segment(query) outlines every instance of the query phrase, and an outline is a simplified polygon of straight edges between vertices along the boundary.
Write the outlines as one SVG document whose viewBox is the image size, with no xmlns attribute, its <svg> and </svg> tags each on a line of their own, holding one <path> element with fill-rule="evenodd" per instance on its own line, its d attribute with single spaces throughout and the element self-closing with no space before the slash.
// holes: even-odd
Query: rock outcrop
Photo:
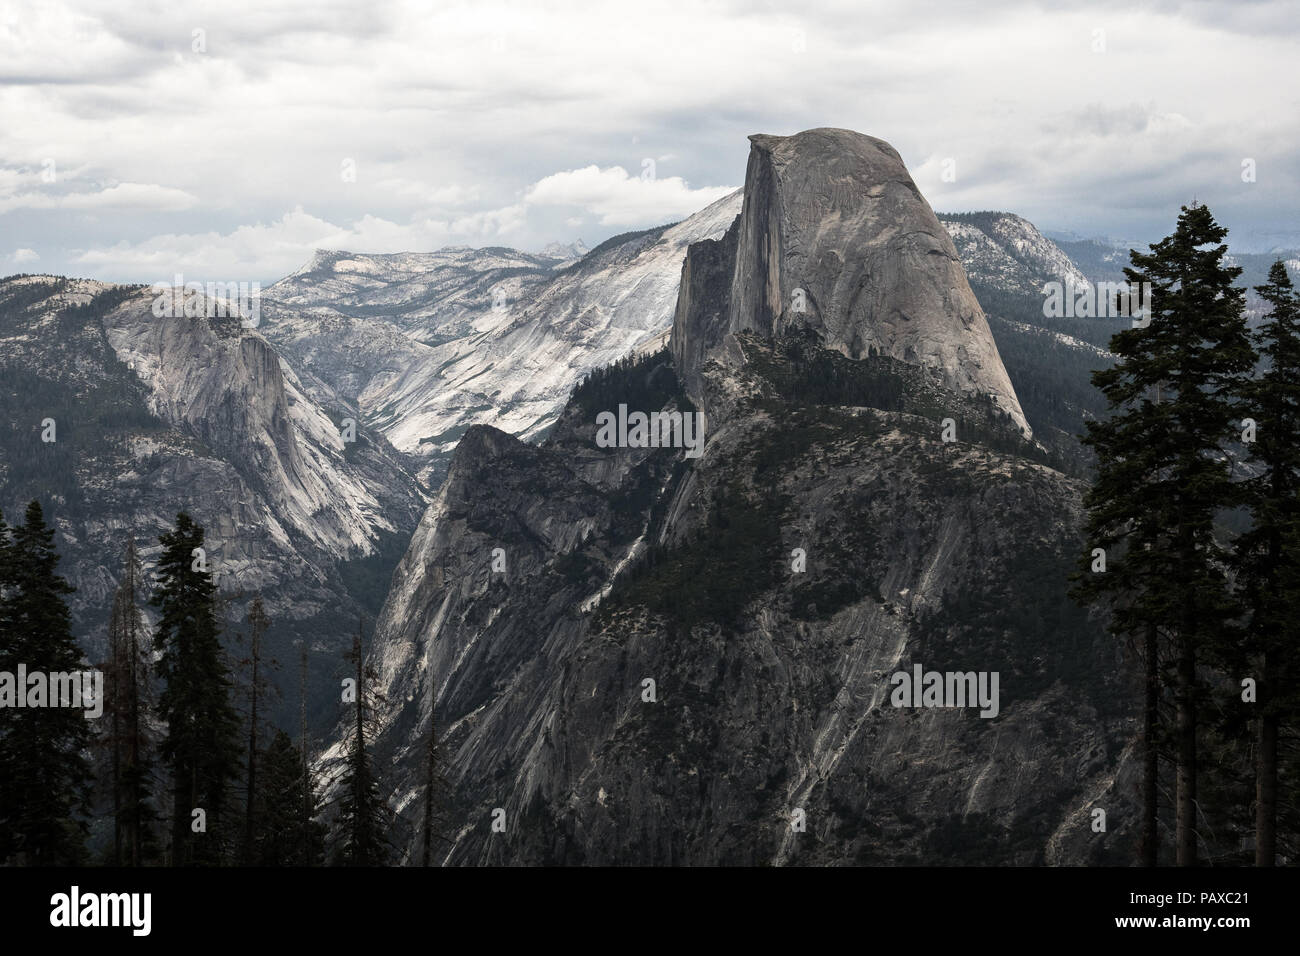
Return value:
<svg viewBox="0 0 1300 956">
<path fill-rule="evenodd" d="M 897 152 L 887 142 L 847 130 L 816 129 L 789 136 L 752 135 L 743 209 L 733 237 L 695 251 L 684 268 L 681 298 L 674 319 L 674 354 L 691 387 L 694 368 L 732 333 L 745 330 L 773 336 L 798 325 L 816 330 L 825 345 L 855 359 L 878 353 L 934 370 L 940 382 L 960 395 L 991 396 L 1027 436 L 1029 428 L 980 306 L 970 288 L 952 240 L 917 189 Z M 730 289 L 723 293 L 712 280 L 704 300 L 698 299 L 701 271 L 725 275 L 730 265 Z"/>
</svg>

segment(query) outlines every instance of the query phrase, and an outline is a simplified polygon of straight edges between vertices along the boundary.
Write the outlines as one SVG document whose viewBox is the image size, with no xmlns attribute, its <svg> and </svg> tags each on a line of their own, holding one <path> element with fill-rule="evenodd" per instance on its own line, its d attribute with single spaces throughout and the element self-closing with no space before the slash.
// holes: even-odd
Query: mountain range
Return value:
<svg viewBox="0 0 1300 956">
<path fill-rule="evenodd" d="M 54 516 L 78 633 L 97 656 L 127 534 L 136 537 L 148 568 L 176 511 L 186 509 L 207 529 L 211 560 L 237 621 L 256 592 L 268 603 L 271 653 L 288 663 L 300 641 L 312 650 L 309 719 L 332 765 L 339 656 L 362 618 L 377 618 L 373 649 L 388 701 L 378 748 L 393 768 L 394 806 L 413 813 L 431 692 L 463 826 L 448 843 L 448 862 L 897 862 L 996 850 L 997 862 L 1075 862 L 1105 858 L 1108 844 L 1077 824 L 1098 794 L 1121 803 L 1129 717 L 1116 701 L 1114 648 L 1065 599 L 1061 574 L 1073 544 L 1086 461 L 1073 436 L 1099 407 L 1086 373 L 1104 364 L 1113 322 L 1043 317 L 1041 284 L 1094 275 L 1012 213 L 933 214 L 888 143 L 837 129 L 791 137 L 753 136 L 745 187 L 679 223 L 534 255 L 497 247 L 378 256 L 327 250 L 262 294 L 260 324 L 232 318 L 157 318 L 151 289 L 39 275 L 0 279 L 4 420 L 0 422 L 0 506 L 10 516 L 38 496 Z M 909 663 L 1002 673 L 1001 716 L 892 710 L 883 678 Z M 672 448 L 601 448 L 593 442 L 594 415 L 620 406 L 707 416 L 706 454 L 693 464 Z M 276 721 L 292 725 L 297 703 L 287 667 Z M 499 806 L 516 828 L 498 841 L 484 823 Z M 785 824 L 796 807 L 810 822 L 802 840 Z M 40 441 L 45 419 L 57 421 L 57 441 Z M 658 688 L 655 705 L 640 700 L 645 678 Z M 500 548 L 508 570 L 490 570 Z"/>
</svg>

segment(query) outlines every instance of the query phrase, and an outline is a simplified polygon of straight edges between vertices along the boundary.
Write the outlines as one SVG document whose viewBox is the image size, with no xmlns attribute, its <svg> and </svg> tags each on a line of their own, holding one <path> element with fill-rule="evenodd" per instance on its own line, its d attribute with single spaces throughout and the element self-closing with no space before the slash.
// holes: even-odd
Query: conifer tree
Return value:
<svg viewBox="0 0 1300 956">
<path fill-rule="evenodd" d="M 109 660 L 105 669 L 106 692 L 105 711 L 114 825 L 113 864 L 120 866 L 139 866 L 149 861 L 157 848 L 153 828 L 158 818 L 152 797 L 152 746 L 148 730 L 148 715 L 151 704 L 149 665 L 150 650 L 139 600 L 142 578 L 134 538 L 127 539 L 122 579 L 114 595 L 109 628 Z"/>
<path fill-rule="evenodd" d="M 262 671 L 262 648 L 264 636 L 269 623 L 260 594 L 253 601 L 248 612 L 249 636 L 250 646 L 248 656 L 239 663 L 249 671 L 247 694 L 249 703 L 248 744 L 246 751 L 246 796 L 243 841 L 243 854 L 247 863 L 255 855 L 255 818 L 260 806 L 257 796 L 260 716 L 259 705 L 266 687 L 266 681 Z"/>
<path fill-rule="evenodd" d="M 203 528 L 195 524 L 188 514 L 179 513 L 175 529 L 159 537 L 164 549 L 157 567 L 158 586 L 151 603 L 162 612 L 155 641 L 161 652 L 156 669 L 165 686 L 159 698 L 159 714 L 168 724 L 161 751 L 171 770 L 173 794 L 172 821 L 172 865 L 211 865 L 223 862 L 222 819 L 227 803 L 229 782 L 236 774 L 239 749 L 237 741 L 239 723 L 230 701 L 231 681 L 220 643 L 220 628 L 215 609 L 215 588 L 206 565 Z M 202 810 L 207 830 L 197 832 L 195 810 Z"/>
<path fill-rule="evenodd" d="M 1272 265 L 1266 283 L 1255 289 L 1271 309 L 1253 337 L 1265 362 L 1262 374 L 1242 387 L 1244 414 L 1255 423 L 1255 440 L 1244 445 L 1259 473 L 1243 482 L 1253 526 L 1237 540 L 1238 577 L 1249 616 L 1244 655 L 1225 662 L 1243 676 L 1255 675 L 1256 685 L 1256 865 L 1269 866 L 1275 864 L 1278 793 L 1278 742 L 1281 719 L 1299 706 L 1291 658 L 1300 646 L 1300 623 L 1295 616 L 1300 596 L 1300 299 L 1281 260 Z"/>
<path fill-rule="evenodd" d="M 1144 746 L 1148 752 L 1144 799 L 1144 862 L 1155 862 L 1153 753 L 1156 743 L 1152 685 L 1159 677 L 1172 683 L 1176 707 L 1175 746 L 1175 853 L 1179 865 L 1196 865 L 1196 828 L 1198 657 L 1222 642 L 1221 634 L 1237 613 L 1223 573 L 1225 554 L 1215 533 L 1215 518 L 1237 499 L 1225 450 L 1240 412 L 1234 395 L 1256 360 L 1244 321 L 1243 291 L 1231 285 L 1242 270 L 1224 264 L 1226 232 L 1203 205 L 1183 206 L 1174 234 L 1153 245 L 1149 253 L 1133 252 L 1125 273 L 1130 283 L 1151 283 L 1150 314 L 1111 338 L 1117 364 L 1092 376 L 1111 406 L 1108 420 L 1090 423 L 1085 441 L 1097 455 L 1097 481 L 1086 497 L 1088 547 L 1105 550 L 1106 572 L 1081 574 L 1082 594 L 1112 597 L 1111 630 L 1142 640 L 1148 688 Z M 1172 674 L 1156 674 L 1159 635 L 1168 641 Z"/>
<path fill-rule="evenodd" d="M 353 666 L 354 679 L 353 716 L 345 771 L 341 783 L 341 843 L 336 862 L 348 866 L 379 866 L 388 862 L 392 849 L 387 835 L 392 823 L 390 812 L 380 793 L 380 783 L 368 753 L 368 745 L 372 732 L 372 692 L 368 691 L 369 680 L 375 675 L 365 666 L 364 659 L 361 623 L 347 659 Z"/>
<path fill-rule="evenodd" d="M 318 809 L 318 797 L 302 772 L 302 756 L 288 735 L 281 730 L 276 732 L 261 756 L 261 784 L 258 790 L 258 810 L 255 820 L 253 864 L 261 866 L 321 865 L 324 859 L 325 827 L 315 819 Z"/>
<path fill-rule="evenodd" d="M 3 737 L 0 746 L 0 826 L 6 859 L 33 866 L 72 865 L 83 860 L 91 767 L 86 753 L 91 740 L 91 721 L 86 718 L 89 701 L 73 699 L 69 685 L 56 686 L 53 675 L 85 674 L 89 668 L 71 630 L 71 617 L 64 597 L 74 591 L 58 573 L 53 529 L 46 525 L 40 503 L 33 501 L 27 506 L 24 524 L 10 532 L 0 529 L 3 600 L 0 604 L 0 670 L 12 675 L 14 682 L 0 692 L 16 698 L 5 701 Z M 21 689 L 15 685 L 20 664 L 28 675 L 43 674 L 42 683 Z M 15 707 L 17 694 L 26 691 L 25 707 Z M 95 690 L 83 685 L 83 694 Z"/>
</svg>

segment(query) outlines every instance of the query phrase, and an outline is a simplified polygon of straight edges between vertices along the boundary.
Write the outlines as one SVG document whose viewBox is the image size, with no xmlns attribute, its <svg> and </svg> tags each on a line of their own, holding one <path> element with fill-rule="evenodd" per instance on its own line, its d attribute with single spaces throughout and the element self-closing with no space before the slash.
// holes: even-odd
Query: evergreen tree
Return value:
<svg viewBox="0 0 1300 956">
<path fill-rule="evenodd" d="M 222 819 L 228 796 L 228 784 L 237 772 L 239 721 L 230 703 L 231 681 L 219 641 L 220 629 L 215 608 L 215 589 L 206 566 L 203 528 L 195 524 L 188 514 L 179 513 L 174 531 L 159 536 L 163 549 L 157 568 L 158 586 L 151 603 L 161 611 L 156 640 L 161 653 L 156 672 L 166 685 L 159 698 L 159 714 L 168 724 L 161 751 L 171 770 L 173 795 L 171 864 L 175 865 L 211 865 L 223 862 Z M 193 810 L 203 809 L 207 826 L 204 832 L 192 832 Z"/>
<path fill-rule="evenodd" d="M 1300 625 L 1294 613 L 1300 598 L 1300 440 L 1300 299 L 1281 260 L 1272 264 L 1266 284 L 1255 288 L 1272 309 L 1254 336 L 1265 364 L 1263 373 L 1242 388 L 1244 413 L 1255 422 L 1256 440 L 1245 445 L 1259 473 L 1243 482 L 1253 525 L 1237 542 L 1239 579 L 1249 614 L 1248 635 L 1243 657 L 1225 663 L 1238 666 L 1236 673 L 1255 676 L 1258 709 L 1256 748 L 1256 864 L 1269 867 L 1275 863 L 1278 792 L 1278 741 L 1281 719 L 1299 705 L 1290 658 L 1300 644 Z"/>
<path fill-rule="evenodd" d="M 269 623 L 260 594 L 253 601 L 247 614 L 250 633 L 250 647 L 248 656 L 241 661 L 241 666 L 248 669 L 249 675 L 247 688 L 249 707 L 246 783 L 246 797 L 243 842 L 243 855 L 246 862 L 250 862 L 255 854 L 256 815 L 260 805 L 257 797 L 258 743 L 260 726 L 259 705 L 266 688 L 266 682 L 262 670 L 262 649 L 263 639 Z"/>
<path fill-rule="evenodd" d="M 335 862 L 348 866 L 378 866 L 388 863 L 392 849 L 387 836 L 392 824 L 391 814 L 380 793 L 380 783 L 368 754 L 368 742 L 371 736 L 372 707 L 367 678 L 373 678 L 374 674 L 364 664 L 361 624 L 347 659 L 353 666 L 355 685 L 352 726 L 345 771 L 341 783 L 341 844 Z"/>
<path fill-rule="evenodd" d="M 109 660 L 105 668 L 106 692 L 105 711 L 108 727 L 109 770 L 114 822 L 113 865 L 139 866 L 149 862 L 156 850 L 154 827 L 158 819 L 152 796 L 152 745 L 148 731 L 148 715 L 151 701 L 148 663 L 150 652 L 139 600 L 142 579 L 134 538 L 127 542 L 122 579 L 114 595 L 109 630 Z"/>
<path fill-rule="evenodd" d="M 0 604 L 0 670 L 14 676 L 5 703 L 4 731 L 0 751 L 0 822 L 5 858 L 27 865 L 73 865 L 83 860 L 91 767 L 87 755 L 92 733 L 84 702 L 63 694 L 71 689 L 54 680 L 54 675 L 86 674 L 88 666 L 73 636 L 65 596 L 74 591 L 56 571 L 59 558 L 54 546 L 54 530 L 46 526 L 39 502 L 29 503 L 23 524 L 11 532 L 0 528 L 3 600 Z M 46 686 L 39 699 L 29 680 L 26 707 L 16 707 L 18 665 L 24 665 L 28 675 L 43 673 Z M 83 684 L 83 693 L 96 690 Z"/>
<path fill-rule="evenodd" d="M 325 827 L 315 819 L 318 809 L 318 799 L 312 786 L 302 773 L 303 757 L 286 732 L 279 730 L 262 753 L 258 805 L 253 843 L 252 863 L 261 866 L 321 865 L 324 860 Z"/>
<path fill-rule="evenodd" d="M 1097 481 L 1086 497 L 1088 546 L 1106 551 L 1107 571 L 1092 574 L 1089 554 L 1079 590 L 1085 597 L 1112 597 L 1111 631 L 1141 640 L 1146 671 L 1147 697 L 1144 743 L 1147 753 L 1144 787 L 1143 858 L 1148 864 L 1156 861 L 1155 762 L 1158 681 L 1171 681 L 1176 704 L 1175 751 L 1175 851 L 1179 865 L 1195 865 L 1197 852 L 1196 824 L 1198 656 L 1218 646 L 1236 612 L 1223 571 L 1225 555 L 1215 535 L 1215 519 L 1236 497 L 1224 447 L 1240 414 L 1234 395 L 1256 360 L 1244 321 L 1243 291 L 1231 286 L 1242 270 L 1224 264 L 1226 232 L 1203 205 L 1183 207 L 1175 232 L 1143 254 L 1133 250 L 1126 276 L 1130 283 L 1151 283 L 1151 309 L 1143 322 L 1116 334 L 1109 345 L 1117 364 L 1093 375 L 1094 384 L 1105 394 L 1112 415 L 1103 422 L 1091 422 L 1084 442 L 1097 453 Z M 1172 675 L 1158 673 L 1158 641 L 1162 633 L 1168 643 Z"/>
</svg>

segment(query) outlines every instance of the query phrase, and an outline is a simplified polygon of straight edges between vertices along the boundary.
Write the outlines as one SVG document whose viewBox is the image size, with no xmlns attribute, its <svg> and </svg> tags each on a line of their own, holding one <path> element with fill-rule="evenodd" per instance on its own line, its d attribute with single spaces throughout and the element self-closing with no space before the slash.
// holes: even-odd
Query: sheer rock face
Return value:
<svg viewBox="0 0 1300 956">
<path fill-rule="evenodd" d="M 689 388 L 697 392 L 699 361 L 718 348 L 727 334 L 750 329 L 769 336 L 799 325 L 817 329 L 825 344 L 856 360 L 874 351 L 934 370 L 943 385 L 965 396 L 990 395 L 1027 435 L 1029 428 L 978 301 L 971 290 L 951 238 L 915 186 L 897 152 L 882 140 L 845 130 L 817 129 L 786 137 L 754 134 L 747 170 L 743 209 L 732 235 L 692 248 L 687 260 L 674 325 L 674 353 Z"/>
<path fill-rule="evenodd" d="M 246 604 L 259 592 L 273 621 L 267 636 L 266 656 L 297 661 L 296 639 L 322 660 L 311 664 L 313 681 L 324 682 L 371 596 L 345 569 L 345 561 L 380 561 L 382 549 L 408 537 L 428 501 L 402 458 L 381 436 L 359 428 L 354 442 L 345 441 L 341 421 L 360 418 L 355 405 L 319 403 L 275 348 L 235 316 L 209 316 L 205 305 L 186 317 L 184 297 L 173 294 L 171 315 L 155 314 L 156 294 L 92 281 L 35 276 L 0 280 L 0 408 L 23 427 L 0 430 L 0 508 L 10 520 L 33 497 L 39 498 L 57 532 L 61 572 L 77 590 L 68 598 L 75 629 L 90 662 L 105 660 L 106 628 L 128 536 L 135 540 L 147 581 L 161 550 L 158 538 L 184 509 L 205 529 L 206 560 L 219 587 L 228 594 L 231 619 L 241 623 Z M 298 721 L 296 668 L 284 668 L 281 703 L 268 704 L 276 721 Z M 29 424 L 28 403 L 58 422 L 57 443 L 44 445 Z M 68 468 L 54 476 L 45 453 L 64 448 Z"/>
<path fill-rule="evenodd" d="M 287 542 L 293 537 L 339 557 L 371 555 L 380 532 L 397 533 L 412 523 L 422 498 L 403 473 L 384 478 L 375 475 L 395 464 L 391 448 L 373 446 L 378 455 L 348 453 L 347 443 L 327 410 L 310 400 L 294 372 L 267 341 L 234 318 L 185 318 L 179 296 L 170 316 L 155 316 L 146 297 L 131 298 L 106 316 L 102 324 L 107 341 L 147 388 L 149 410 L 181 432 L 194 436 L 224 459 L 249 472 L 250 480 L 261 487 L 276 516 L 266 532 Z"/>
<path fill-rule="evenodd" d="M 439 861 L 451 865 L 572 864 L 794 865 L 936 863 L 1008 864 L 1114 862 L 1131 837 L 1132 719 L 1122 708 L 1114 645 L 1099 626 L 1066 626 L 1065 568 L 1076 545 L 1082 484 L 1043 466 L 973 444 L 943 445 L 926 419 L 869 409 L 821 409 L 816 426 L 774 397 L 762 375 L 778 358 L 773 346 L 744 333 L 732 339 L 748 360 L 705 363 L 702 401 L 716 411 L 705 456 L 688 463 L 673 449 L 598 448 L 591 413 L 572 401 L 546 442 L 532 446 L 487 426 L 466 432 L 445 482 L 397 572 L 375 635 L 375 658 L 387 703 L 381 708 L 377 760 L 388 770 L 393 804 L 415 822 L 422 808 L 425 743 L 434 698 L 454 820 Z M 670 571 L 656 591 L 621 599 L 609 588 L 652 545 L 670 569 L 683 549 L 708 548 L 705 576 L 727 578 L 747 594 L 740 616 L 730 624 L 682 621 L 676 613 L 687 578 Z M 1000 673 L 1001 710 L 994 720 L 955 708 L 900 708 L 891 701 L 892 675 L 915 666 Z M 764 583 L 730 570 L 750 552 L 766 553 L 782 570 Z M 718 537 L 717 529 L 758 508 L 764 519 L 737 538 Z M 1109 834 L 1092 833 L 1090 809 L 1100 805 L 1113 815 Z M 807 549 L 807 570 L 787 573 L 794 548 Z M 325 762 L 335 772 L 343 750 L 338 737 Z M 855 596 L 836 598 L 838 581 L 854 581 Z M 791 829 L 794 808 L 806 814 L 807 832 Z M 497 810 L 504 810 L 505 834 L 490 829 Z"/>
</svg>

